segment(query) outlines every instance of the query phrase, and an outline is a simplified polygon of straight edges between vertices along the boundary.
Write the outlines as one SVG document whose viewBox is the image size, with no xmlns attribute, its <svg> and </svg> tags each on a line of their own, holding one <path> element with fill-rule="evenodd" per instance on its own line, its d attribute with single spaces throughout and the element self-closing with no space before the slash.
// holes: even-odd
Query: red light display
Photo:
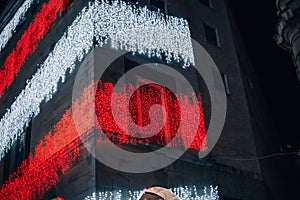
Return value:
<svg viewBox="0 0 300 200">
<path fill-rule="evenodd" d="M 10 86 L 19 72 L 20 68 L 24 64 L 26 60 L 36 49 L 40 40 L 45 37 L 45 35 L 49 32 L 51 27 L 55 22 L 57 18 L 57 13 L 62 13 L 66 8 L 70 1 L 71 0 L 49 0 L 49 2 L 43 4 L 41 9 L 33 21 L 17 43 L 16 48 L 9 54 L 0 70 L 0 97 L 2 97 L 5 89 Z"/>
<path fill-rule="evenodd" d="M 103 129 L 107 136 L 116 143 L 120 144 L 136 144 L 141 142 L 140 140 L 129 136 L 117 127 L 113 120 L 110 105 L 114 86 L 110 83 L 99 84 L 96 94 L 95 102 L 98 121 L 100 122 L 100 127 L 94 127 L 93 120 L 85 120 L 91 116 L 93 109 L 87 109 L 87 107 L 95 106 L 85 99 L 90 99 L 91 95 L 94 95 L 94 82 L 89 87 L 84 90 L 80 98 L 73 103 L 73 111 L 70 107 L 55 126 L 35 148 L 35 152 L 31 154 L 28 158 L 24 160 L 18 170 L 11 175 L 6 183 L 2 185 L 0 192 L 0 199 L 16 199 L 20 200 L 39 199 L 52 187 L 59 181 L 59 174 L 66 172 L 79 155 L 79 146 L 81 141 L 76 129 L 73 118 L 73 112 L 79 112 L 81 118 L 80 129 L 86 131 L 82 134 L 88 134 L 94 129 Z M 201 100 L 197 103 L 195 99 L 192 104 L 185 97 L 175 97 L 170 91 L 162 89 L 151 84 L 148 88 L 142 88 L 138 90 L 133 87 L 124 87 L 126 89 L 135 91 L 131 97 L 130 104 L 131 116 L 138 125 L 145 125 L 151 122 L 147 113 L 152 105 L 157 103 L 162 105 L 167 111 L 166 121 L 164 129 L 153 137 L 144 139 L 148 141 L 142 144 L 147 145 L 151 143 L 165 144 L 166 140 L 162 139 L 163 134 L 170 134 L 167 136 L 171 139 L 176 132 L 180 119 L 179 115 L 180 109 L 187 109 L 192 121 L 193 115 L 193 109 L 200 109 L 200 122 L 196 137 L 190 147 L 196 150 L 201 150 L 205 149 L 205 137 L 206 133 L 204 125 L 204 118 L 202 108 Z M 120 108 L 126 105 L 122 101 L 126 92 L 115 94 L 120 102 Z M 196 130 L 190 130 L 187 123 L 182 130 L 185 130 L 185 136 L 188 137 L 190 132 Z M 182 138 L 174 144 L 179 145 L 187 145 L 184 138 Z M 183 108 L 178 107 L 180 101 L 182 101 Z M 101 142 L 100 134 L 97 142 Z M 143 104 L 143 108 L 137 104 Z"/>
<path fill-rule="evenodd" d="M 28 159 L 24 160 L 18 170 L 12 174 L 7 182 L 3 184 L 0 193 L 0 199 L 10 199 L 8 200 L 16 199 L 20 200 L 39 199 L 43 196 L 45 192 L 55 185 L 59 179 L 59 173 L 64 173 L 69 168 L 72 163 L 79 155 L 79 148 L 80 140 L 77 135 L 75 126 L 72 122 L 72 114 L 71 109 L 69 109 L 55 127 L 53 132 L 49 132 L 46 136 L 44 140 L 37 145 L 34 155 L 30 155 Z"/>
<path fill-rule="evenodd" d="M 72 114 L 72 110 L 70 107 L 65 113 L 58 123 L 53 127 L 53 131 L 50 131 L 39 143 L 35 148 L 35 152 L 29 155 L 29 158 L 25 159 L 17 171 L 11 174 L 7 182 L 3 184 L 0 193 L 0 200 L 10 200 L 14 199 L 18 200 L 39 199 L 45 194 L 45 192 L 55 185 L 59 179 L 59 174 L 65 172 L 72 164 L 79 155 L 79 146 L 81 141 L 77 133 Z M 75 110 L 81 113 L 82 119 L 84 119 L 90 116 L 89 109 L 84 109 L 88 106 L 94 106 L 92 105 L 88 105 L 85 97 L 90 94 L 94 87 L 93 84 L 91 86 L 85 89 L 81 97 L 78 101 L 74 102 L 75 106 Z M 93 128 L 93 124 L 89 123 L 90 121 L 82 120 L 82 126 L 87 132 Z"/>
<path fill-rule="evenodd" d="M 130 144 L 134 145 L 139 144 L 148 144 L 152 143 L 162 145 L 166 145 L 175 136 L 178 131 L 185 131 L 180 135 L 185 135 L 171 144 L 175 145 L 179 145 L 196 150 L 197 151 L 206 149 L 206 145 L 205 140 L 206 132 L 204 120 L 204 116 L 202 106 L 201 96 L 199 96 L 199 103 L 194 95 L 193 102 L 189 102 L 186 96 L 179 94 L 175 95 L 169 90 L 158 85 L 152 84 L 136 88 L 131 85 L 124 87 L 123 93 L 113 92 L 114 88 L 111 83 L 104 83 L 100 82 L 96 94 L 95 103 L 95 107 L 98 121 L 102 130 L 104 130 L 107 136 L 111 140 L 117 144 Z M 149 110 L 155 104 L 160 104 L 166 112 L 166 118 L 164 126 L 156 135 L 145 138 L 136 138 L 127 134 L 129 129 L 130 132 L 141 132 L 135 127 L 126 126 L 128 123 L 128 119 L 123 111 L 125 111 L 127 106 L 129 107 L 130 116 L 139 127 L 147 125 L 150 123 Z M 117 103 L 113 105 L 119 107 L 115 110 L 121 111 L 117 113 L 123 124 L 125 124 L 127 131 L 122 130 L 116 123 L 112 114 L 111 103 L 112 95 L 114 95 Z M 190 146 L 187 142 L 188 137 L 193 137 L 195 130 L 191 130 L 190 123 L 199 124 L 196 136 Z M 180 109 L 184 109 L 187 114 L 189 124 L 181 123 L 181 114 Z M 198 109 L 200 114 L 198 123 L 197 120 L 195 109 Z M 128 106 L 125 100 L 129 95 L 126 94 L 133 94 L 130 98 Z M 178 130 L 179 123 L 181 127 L 180 130 Z"/>
</svg>

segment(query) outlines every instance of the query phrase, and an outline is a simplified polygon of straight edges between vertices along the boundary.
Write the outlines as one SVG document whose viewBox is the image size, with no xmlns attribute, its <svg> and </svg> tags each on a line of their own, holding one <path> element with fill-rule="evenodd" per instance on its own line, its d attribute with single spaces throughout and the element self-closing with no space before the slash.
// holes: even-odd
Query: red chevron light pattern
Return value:
<svg viewBox="0 0 300 200">
<path fill-rule="evenodd" d="M 110 105 L 113 86 L 111 83 L 101 83 L 97 89 L 95 102 L 97 115 L 101 127 L 95 127 L 92 120 L 87 120 L 93 113 L 94 109 L 86 109 L 93 106 L 87 99 L 91 99 L 91 95 L 95 95 L 94 91 L 95 85 L 92 81 L 91 85 L 84 90 L 80 98 L 73 102 L 72 110 L 70 107 L 54 127 L 36 147 L 34 153 L 24 160 L 18 170 L 12 174 L 7 182 L 3 184 L 0 193 L 0 199 L 16 199 L 20 200 L 37 199 L 41 198 L 45 193 L 59 181 L 59 174 L 64 172 L 69 169 L 72 164 L 80 154 L 79 151 L 82 135 L 78 135 L 76 127 L 74 123 L 73 116 L 75 112 L 79 113 L 82 119 L 79 124 L 80 130 L 84 130 L 87 137 L 91 131 L 97 129 L 103 129 L 109 139 L 113 140 L 114 143 L 136 145 L 139 141 L 135 138 L 131 138 L 118 128 L 113 121 L 110 109 L 104 111 L 103 108 Z M 147 90 L 137 90 L 133 87 L 129 88 L 136 91 L 131 100 L 132 118 L 136 120 L 138 125 L 144 125 L 150 122 L 146 112 L 155 103 L 163 103 L 161 97 L 162 93 L 155 87 L 146 88 L 150 94 L 140 95 Z M 201 116 L 199 128 L 197 135 L 191 147 L 196 150 L 205 149 L 205 137 L 206 133 L 204 125 L 204 118 L 201 101 L 198 103 L 190 103 L 186 100 L 183 109 L 189 109 L 189 113 L 193 116 L 193 109 L 200 109 Z M 171 123 L 160 133 L 155 137 L 149 139 L 145 145 L 156 142 L 164 146 L 164 141 L 160 137 L 170 129 L 170 135 L 175 134 L 177 125 L 180 121 L 171 117 L 167 120 Z M 172 111 L 173 115 L 178 117 L 178 99 L 174 99 L 170 91 L 166 91 L 165 96 L 167 101 L 165 107 Z M 147 104 L 144 109 L 137 110 L 138 103 Z M 182 142 L 178 141 L 177 145 L 184 145 L 185 138 L 181 138 Z M 116 96 L 123 98 L 125 94 L 117 93 Z M 100 134 L 97 141 L 101 144 L 105 140 L 101 140 Z M 116 137 L 112 137 L 112 132 L 116 133 Z M 127 105 L 120 103 L 121 107 Z M 175 120 L 175 125 L 171 124 Z M 185 131 L 188 135 L 189 130 Z"/>
<path fill-rule="evenodd" d="M 21 67 L 22 67 L 26 60 L 36 49 L 40 40 L 45 37 L 46 34 L 50 31 L 51 27 L 55 22 L 57 18 L 58 13 L 62 14 L 62 12 L 66 10 L 67 6 L 71 0 L 49 0 L 49 2 L 43 4 L 41 9 L 33 21 L 17 43 L 15 49 L 9 54 L 0 70 L 0 97 L 2 97 L 5 89 L 10 86 L 19 72 Z"/>
</svg>

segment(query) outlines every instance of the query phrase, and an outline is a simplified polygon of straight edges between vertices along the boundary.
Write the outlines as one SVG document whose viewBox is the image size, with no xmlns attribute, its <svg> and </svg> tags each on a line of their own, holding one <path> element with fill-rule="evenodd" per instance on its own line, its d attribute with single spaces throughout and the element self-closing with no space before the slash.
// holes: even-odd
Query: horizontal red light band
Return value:
<svg viewBox="0 0 300 200">
<path fill-rule="evenodd" d="M 154 88 L 148 88 L 148 94 L 144 87 L 139 90 L 132 86 L 124 87 L 123 91 L 127 91 L 128 94 L 122 93 L 115 93 L 117 104 L 115 105 L 119 111 L 118 116 L 124 114 L 120 112 L 126 111 L 126 107 L 129 106 L 129 110 L 132 118 L 139 126 L 148 124 L 151 120 L 149 117 L 149 108 L 155 104 L 161 104 L 163 108 L 167 111 L 166 122 L 164 128 L 154 136 L 142 139 L 131 137 L 117 125 L 112 114 L 111 105 L 111 98 L 113 94 L 114 86 L 110 83 L 100 83 L 101 87 L 97 90 L 95 99 L 97 119 L 100 125 L 100 128 L 106 132 L 107 137 L 113 138 L 113 142 L 121 144 L 130 144 L 135 145 L 140 143 L 147 144 L 153 143 L 165 146 L 171 139 L 175 137 L 180 121 L 180 109 L 185 110 L 186 116 L 188 119 L 189 124 L 183 123 L 180 124 L 182 133 L 180 138 L 172 142 L 173 145 L 183 146 L 197 151 L 206 149 L 206 144 L 205 142 L 206 132 L 201 97 L 199 95 L 199 102 L 195 98 L 192 103 L 187 100 L 185 96 L 178 94 L 177 97 L 184 96 L 180 99 L 174 100 L 171 96 L 170 91 L 167 90 L 162 93 Z M 195 130 L 191 128 L 190 123 L 199 124 L 195 138 L 189 139 L 195 135 Z M 133 94 L 129 105 L 124 101 L 128 96 L 129 94 Z M 121 117 L 122 124 L 128 123 L 128 119 L 125 117 Z M 132 127 L 126 127 L 131 132 L 139 132 L 139 130 L 132 130 Z M 199 110 L 200 117 L 195 116 L 197 112 L 194 110 Z M 138 96 L 133 92 L 135 91 L 141 92 Z M 193 141 L 191 145 L 187 141 Z M 196 121 L 197 117 L 200 121 Z M 181 101 L 180 106 L 178 101 Z"/>
</svg>

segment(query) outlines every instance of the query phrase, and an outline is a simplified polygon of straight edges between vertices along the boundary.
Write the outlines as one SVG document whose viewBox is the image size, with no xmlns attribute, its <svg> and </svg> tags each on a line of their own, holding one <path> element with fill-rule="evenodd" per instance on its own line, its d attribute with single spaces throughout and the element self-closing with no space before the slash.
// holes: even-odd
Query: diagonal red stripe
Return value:
<svg viewBox="0 0 300 200">
<path fill-rule="evenodd" d="M 22 67 L 26 60 L 36 49 L 40 40 L 45 37 L 45 36 L 49 31 L 54 22 L 56 21 L 58 13 L 62 13 L 66 8 L 70 1 L 71 0 L 49 0 L 49 2 L 42 5 L 42 9 L 38 13 L 33 21 L 17 43 L 16 47 L 8 56 L 0 70 L 0 98 L 2 97 L 5 89 L 10 86 L 19 72 L 21 67 Z"/>
</svg>

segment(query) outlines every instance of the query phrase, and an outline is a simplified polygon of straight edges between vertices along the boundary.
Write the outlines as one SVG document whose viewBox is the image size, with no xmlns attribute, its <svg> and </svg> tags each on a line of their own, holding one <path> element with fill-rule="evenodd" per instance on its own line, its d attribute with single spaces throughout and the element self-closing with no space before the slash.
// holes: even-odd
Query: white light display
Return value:
<svg viewBox="0 0 300 200">
<path fill-rule="evenodd" d="M 16 30 L 17 26 L 21 23 L 24 18 L 26 13 L 31 6 L 34 1 L 35 0 L 26 0 L 18 9 L 14 16 L 13 17 L 3 29 L 1 33 L 0 34 L 0 52 L 1 52 L 3 48 L 4 48 L 11 37 Z"/>
<path fill-rule="evenodd" d="M 154 12 L 145 7 L 130 6 L 123 2 L 114 1 L 112 4 L 96 2 L 95 20 L 97 21 L 95 28 L 95 34 L 100 42 L 104 42 L 108 39 L 112 39 L 112 48 L 122 48 L 128 51 L 135 52 L 146 55 L 150 57 L 156 57 L 160 58 L 163 53 L 169 61 L 174 60 L 178 61 L 183 59 L 185 66 L 183 67 L 189 66 L 190 63 L 194 64 L 194 58 L 188 22 L 184 19 L 171 16 L 166 16 L 166 19 L 163 14 L 159 12 Z"/>
<path fill-rule="evenodd" d="M 69 27 L 62 37 L 56 44 L 53 50 L 39 67 L 37 71 L 27 83 L 25 87 L 7 111 L 0 121 L 0 158 L 3 158 L 5 152 L 9 150 L 14 141 L 21 135 L 31 119 L 39 114 L 40 110 L 40 104 L 44 101 L 50 100 L 56 91 L 60 81 L 65 82 L 65 77 L 67 72 L 71 73 L 75 67 L 75 61 L 82 61 L 85 55 L 90 51 L 94 44 L 94 38 L 100 46 L 111 38 L 111 44 L 113 48 L 124 48 L 130 51 L 147 55 L 151 57 L 160 57 L 161 53 L 165 54 L 168 60 L 175 60 L 182 59 L 186 64 L 194 62 L 193 52 L 188 24 L 186 20 L 174 17 L 168 17 L 165 19 L 161 13 L 150 11 L 146 8 L 142 8 L 129 5 L 123 2 L 114 2 L 110 4 L 105 1 L 95 1 L 84 8 Z M 128 32 L 131 34 L 123 34 Z"/>
<path fill-rule="evenodd" d="M 169 189 L 176 195 L 177 195 L 180 200 L 219 200 L 218 189 L 219 188 L 211 186 L 208 188 L 204 187 L 203 191 L 199 192 L 199 190 L 195 185 L 191 187 L 184 186 L 186 187 L 181 187 L 173 188 Z M 138 200 L 140 197 L 144 192 L 145 191 L 129 191 L 119 190 L 117 191 L 109 191 L 93 193 L 91 196 L 87 196 L 84 200 Z"/>
</svg>

